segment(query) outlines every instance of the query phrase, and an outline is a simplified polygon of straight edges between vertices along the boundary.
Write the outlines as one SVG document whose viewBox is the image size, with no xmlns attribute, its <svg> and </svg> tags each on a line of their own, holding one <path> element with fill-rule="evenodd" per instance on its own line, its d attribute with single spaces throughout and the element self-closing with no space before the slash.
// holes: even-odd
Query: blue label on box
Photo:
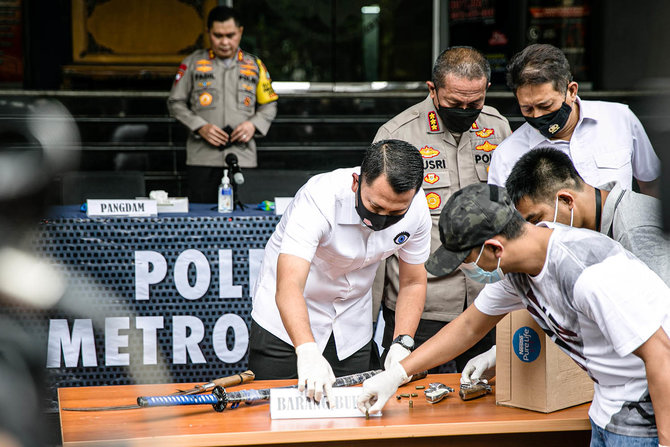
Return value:
<svg viewBox="0 0 670 447">
<path fill-rule="evenodd" d="M 529 363 L 535 361 L 541 353 L 541 341 L 536 331 L 529 327 L 525 326 L 520 328 L 515 332 L 512 340 L 514 352 L 521 361 Z"/>
</svg>

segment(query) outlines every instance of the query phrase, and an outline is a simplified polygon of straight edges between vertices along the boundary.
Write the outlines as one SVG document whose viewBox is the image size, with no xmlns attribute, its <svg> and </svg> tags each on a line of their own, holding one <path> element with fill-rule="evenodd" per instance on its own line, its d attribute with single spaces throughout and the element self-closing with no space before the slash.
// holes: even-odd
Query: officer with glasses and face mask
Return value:
<svg viewBox="0 0 670 447">
<path fill-rule="evenodd" d="M 318 401 L 329 394 L 335 377 L 379 368 L 379 359 L 372 333 L 372 307 L 371 288 L 379 262 L 396 253 L 400 261 L 400 288 L 395 325 L 400 334 L 413 337 L 424 305 L 426 289 L 426 272 L 423 264 L 430 254 L 431 218 L 421 186 L 423 175 L 422 157 L 416 147 L 401 140 L 384 140 L 373 144 L 367 151 L 360 167 L 340 169 L 313 177 L 296 194 L 266 246 L 263 261 L 253 295 L 252 321 L 250 335 L 249 366 L 259 379 L 283 379 L 298 378 L 299 389 Z"/>
<path fill-rule="evenodd" d="M 578 84 L 572 80 L 569 63 L 561 50 L 548 44 L 532 44 L 513 57 L 507 68 L 507 85 L 514 93 L 526 123 L 507 138 L 496 149 L 490 165 L 488 183 L 503 186 L 516 161 L 525 153 L 539 147 L 553 147 L 567 154 L 572 160 L 577 170 L 587 183 L 595 185 L 616 181 L 625 189 L 632 189 L 633 177 L 637 182 L 642 193 L 658 198 L 658 178 L 660 174 L 660 162 L 641 123 L 627 105 L 611 102 L 581 100 L 578 95 Z"/>
<path fill-rule="evenodd" d="M 487 283 L 475 300 L 460 316 L 402 360 L 381 373 L 365 381 L 357 405 L 362 412 L 377 413 L 409 376 L 455 357 L 479 340 L 509 312 L 525 308 L 545 332 L 560 348 L 585 370 L 595 383 L 593 402 L 589 410 L 592 429 L 591 447 L 626 445 L 653 447 L 670 445 L 670 389 L 667 385 L 667 372 L 670 366 L 670 289 L 657 274 L 619 244 L 601 233 L 544 221 L 536 226 L 525 221 L 515 208 L 505 189 L 493 185 L 473 184 L 453 194 L 442 211 L 440 219 L 441 247 L 432 253 L 425 267 L 433 274 L 447 274 L 459 268 L 472 278 Z"/>
</svg>

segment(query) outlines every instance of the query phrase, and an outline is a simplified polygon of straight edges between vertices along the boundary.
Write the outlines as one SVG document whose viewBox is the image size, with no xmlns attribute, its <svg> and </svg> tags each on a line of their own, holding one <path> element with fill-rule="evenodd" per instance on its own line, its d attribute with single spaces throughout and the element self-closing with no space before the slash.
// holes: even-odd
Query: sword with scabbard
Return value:
<svg viewBox="0 0 670 447">
<path fill-rule="evenodd" d="M 256 402 L 269 401 L 271 388 L 242 390 L 231 392 L 227 392 L 223 386 L 214 386 L 212 393 L 195 395 L 177 394 L 162 396 L 141 396 L 137 398 L 137 405 L 121 407 L 99 407 L 77 408 L 62 408 L 68 411 L 96 411 L 130 409 L 169 406 L 196 405 L 212 405 L 217 412 L 221 412 L 230 404 L 232 408 L 236 408 L 242 403 L 251 404 Z M 383 370 L 374 370 L 340 377 L 335 380 L 332 387 L 343 387 L 361 384 L 367 379 L 381 372 Z M 427 371 L 413 376 L 412 381 L 426 377 Z M 299 385 L 291 385 L 283 388 L 297 388 Z"/>
<path fill-rule="evenodd" d="M 230 376 L 219 378 L 202 385 L 197 385 L 192 388 L 184 390 L 179 390 L 169 395 L 170 396 L 191 395 L 213 390 L 216 386 L 224 387 L 228 387 L 250 382 L 255 379 L 255 374 L 250 370 Z M 136 404 L 132 405 L 113 406 L 101 407 L 91 407 L 69 408 L 63 408 L 63 410 L 72 411 L 92 411 L 123 410 L 143 408 L 139 405 Z"/>
</svg>

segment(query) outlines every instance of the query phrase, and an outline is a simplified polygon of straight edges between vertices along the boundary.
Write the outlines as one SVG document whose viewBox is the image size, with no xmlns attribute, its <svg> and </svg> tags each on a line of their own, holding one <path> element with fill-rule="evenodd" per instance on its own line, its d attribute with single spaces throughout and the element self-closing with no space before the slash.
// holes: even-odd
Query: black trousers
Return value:
<svg viewBox="0 0 670 447">
<path fill-rule="evenodd" d="M 472 347 L 451 361 L 442 365 L 433 368 L 428 371 L 430 374 L 462 372 L 467 362 L 474 357 L 489 350 L 495 343 L 495 328 Z M 421 319 L 414 337 L 415 343 L 415 348 L 419 346 L 438 332 L 441 328 L 445 326 L 448 322 Z M 385 350 L 381 360 L 382 364 L 393 340 L 394 327 L 395 321 L 395 312 L 382 304 L 383 314 L 385 325 L 382 344 Z"/>
<path fill-rule="evenodd" d="M 192 166 L 187 166 L 188 180 L 188 197 L 190 203 L 218 203 L 218 188 L 221 183 L 224 167 Z"/>
<path fill-rule="evenodd" d="M 250 333 L 249 352 L 249 369 L 254 372 L 256 379 L 260 380 L 277 379 L 297 379 L 297 358 L 294 347 L 275 336 L 252 320 Z M 324 358 L 329 362 L 336 377 L 363 372 L 380 368 L 379 355 L 375 342 L 372 340 L 359 350 L 347 358 L 340 361 L 337 356 L 334 338 L 332 333 L 323 353 Z"/>
</svg>

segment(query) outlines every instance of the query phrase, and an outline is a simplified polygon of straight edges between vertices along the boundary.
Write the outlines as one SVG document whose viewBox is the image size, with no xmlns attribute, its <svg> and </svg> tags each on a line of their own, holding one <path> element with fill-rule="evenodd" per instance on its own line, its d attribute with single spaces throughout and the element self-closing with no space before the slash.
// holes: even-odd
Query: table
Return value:
<svg viewBox="0 0 670 447">
<path fill-rule="evenodd" d="M 271 420 L 267 402 L 216 413 L 210 406 L 147 408 L 119 411 L 85 412 L 63 411 L 61 408 L 134 404 L 138 395 L 164 395 L 175 391 L 176 385 L 135 385 L 71 388 L 59 388 L 59 400 L 63 447 L 126 445 L 131 446 L 169 446 L 272 445 L 385 446 L 418 446 L 443 444 L 469 446 L 497 446 L 541 445 L 545 447 L 570 445 L 575 447 L 589 444 L 590 424 L 587 414 L 589 403 L 547 414 L 495 405 L 495 396 L 491 394 L 465 403 L 455 392 L 437 404 L 428 404 L 420 391 L 416 391 L 414 386 L 439 381 L 458 390 L 459 374 L 432 375 L 401 387 L 399 393 L 419 392 L 419 397 L 413 398 L 413 408 L 409 408 L 407 399 L 391 399 L 385 406 L 382 417 L 327 419 Z M 258 381 L 231 388 L 264 388 L 294 384 L 295 380 Z"/>
</svg>

